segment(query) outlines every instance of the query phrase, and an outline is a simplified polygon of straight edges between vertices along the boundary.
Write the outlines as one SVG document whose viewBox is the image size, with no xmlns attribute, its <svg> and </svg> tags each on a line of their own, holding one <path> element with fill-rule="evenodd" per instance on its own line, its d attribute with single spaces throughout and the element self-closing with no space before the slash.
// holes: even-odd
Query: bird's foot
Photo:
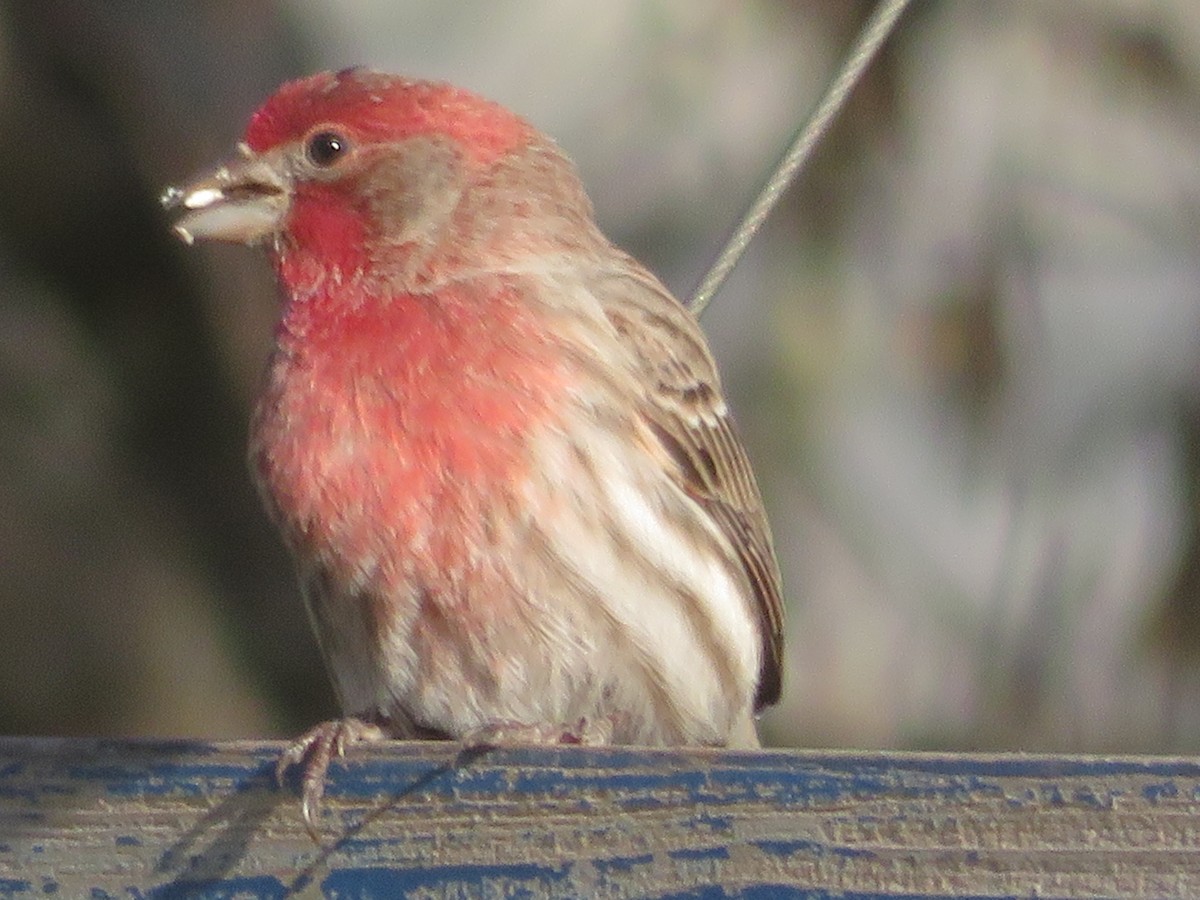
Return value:
<svg viewBox="0 0 1200 900">
<path fill-rule="evenodd" d="M 463 743 L 469 747 L 488 747 L 534 745 L 569 745 L 602 746 L 611 744 L 620 723 L 620 716 L 615 714 L 601 717 L 584 717 L 572 723 L 526 723 L 511 721 L 492 722 L 472 730 L 463 736 Z"/>
<path fill-rule="evenodd" d="M 275 774 L 277 783 L 282 786 L 288 769 L 295 765 L 301 765 L 301 813 L 306 828 L 315 842 L 319 837 L 316 826 L 321 800 L 324 794 L 328 767 L 334 755 L 343 757 L 347 748 L 357 743 L 385 740 L 389 735 L 379 723 L 356 717 L 322 722 L 307 731 L 294 741 L 281 755 L 276 765 Z"/>
</svg>

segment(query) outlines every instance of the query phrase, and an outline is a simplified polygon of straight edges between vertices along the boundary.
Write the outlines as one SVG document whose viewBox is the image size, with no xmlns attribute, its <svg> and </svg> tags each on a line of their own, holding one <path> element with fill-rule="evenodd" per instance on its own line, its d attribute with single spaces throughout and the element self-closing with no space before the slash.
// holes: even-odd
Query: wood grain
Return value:
<svg viewBox="0 0 1200 900">
<path fill-rule="evenodd" d="M 0 897 L 56 896 L 67 897 L 543 897 L 1200 897 L 1200 759 L 763 751 L 752 753 L 680 750 L 529 748 L 465 753 L 450 743 L 394 743 L 358 749 L 332 770 L 319 847 L 302 828 L 294 784 L 276 790 L 271 775 L 280 744 L 0 738 Z"/>
</svg>

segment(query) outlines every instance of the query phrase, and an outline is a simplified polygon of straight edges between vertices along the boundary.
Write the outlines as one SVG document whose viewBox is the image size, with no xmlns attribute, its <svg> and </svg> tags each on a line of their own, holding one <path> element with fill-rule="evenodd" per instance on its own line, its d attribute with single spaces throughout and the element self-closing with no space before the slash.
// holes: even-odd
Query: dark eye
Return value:
<svg viewBox="0 0 1200 900">
<path fill-rule="evenodd" d="M 315 166 L 323 168 L 331 166 L 349 150 L 349 142 L 341 135 L 332 131 L 322 131 L 309 138 L 306 147 L 306 153 L 308 158 Z"/>
</svg>

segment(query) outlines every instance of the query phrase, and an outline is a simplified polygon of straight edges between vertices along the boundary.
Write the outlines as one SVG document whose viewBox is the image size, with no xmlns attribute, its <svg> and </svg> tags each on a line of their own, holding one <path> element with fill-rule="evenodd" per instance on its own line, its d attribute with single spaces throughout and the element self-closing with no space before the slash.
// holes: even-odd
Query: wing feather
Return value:
<svg viewBox="0 0 1200 900">
<path fill-rule="evenodd" d="M 781 578 L 760 493 L 745 451 L 721 393 L 717 371 L 698 322 L 654 276 L 629 259 L 628 264 L 608 273 L 596 291 L 609 321 L 641 364 L 646 400 L 643 414 L 654 434 L 677 464 L 681 487 L 705 509 L 736 552 L 753 590 L 763 638 L 762 661 L 755 701 L 756 709 L 776 702 L 780 694 L 783 641 L 783 611 Z"/>
</svg>

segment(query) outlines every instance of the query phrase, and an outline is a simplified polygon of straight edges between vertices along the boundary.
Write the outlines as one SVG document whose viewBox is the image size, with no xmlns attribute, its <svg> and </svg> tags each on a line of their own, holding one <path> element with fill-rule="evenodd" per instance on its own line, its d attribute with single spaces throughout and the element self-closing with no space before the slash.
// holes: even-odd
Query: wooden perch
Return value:
<svg viewBox="0 0 1200 900">
<path fill-rule="evenodd" d="M 767 751 L 751 753 L 686 750 L 531 748 L 463 753 L 457 744 L 397 743 L 360 748 L 332 769 L 317 847 L 302 827 L 295 783 L 279 791 L 271 779 L 280 744 L 0 738 L 0 896 L 118 897 L 401 896 L 413 892 L 436 897 L 884 896 L 925 897 L 1200 897 L 1200 759 Z"/>
</svg>

